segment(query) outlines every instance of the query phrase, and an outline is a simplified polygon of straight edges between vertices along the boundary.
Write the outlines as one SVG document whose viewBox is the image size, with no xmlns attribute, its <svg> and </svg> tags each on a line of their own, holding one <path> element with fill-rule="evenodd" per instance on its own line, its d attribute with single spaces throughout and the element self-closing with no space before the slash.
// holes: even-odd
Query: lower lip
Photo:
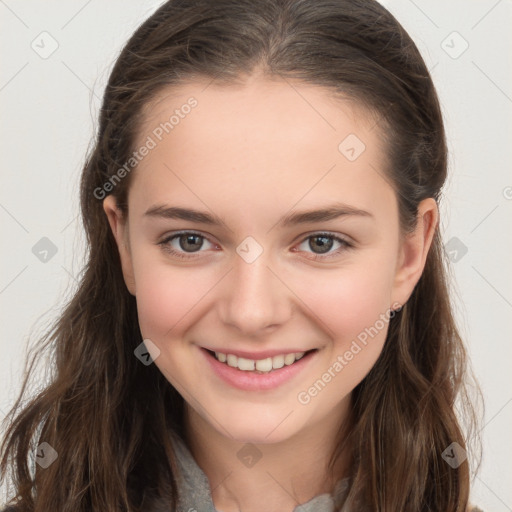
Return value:
<svg viewBox="0 0 512 512">
<path fill-rule="evenodd" d="M 286 365 L 279 369 L 276 369 L 268 373 L 262 373 L 260 374 L 248 371 L 244 371 L 230 366 L 217 360 L 216 357 L 205 349 L 200 349 L 213 370 L 223 381 L 232 386 L 239 389 L 249 391 L 260 391 L 274 389 L 290 380 L 310 364 L 319 350 L 316 350 L 307 354 L 291 365 Z"/>
</svg>

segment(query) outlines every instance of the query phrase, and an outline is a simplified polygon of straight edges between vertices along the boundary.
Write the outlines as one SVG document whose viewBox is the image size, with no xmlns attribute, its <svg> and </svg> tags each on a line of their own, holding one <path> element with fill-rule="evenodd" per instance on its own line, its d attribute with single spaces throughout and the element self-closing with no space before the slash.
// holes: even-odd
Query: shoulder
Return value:
<svg viewBox="0 0 512 512">
<path fill-rule="evenodd" d="M 0 511 L 1 512 L 19 512 L 20 508 L 16 506 L 10 506 Z M 480 507 L 470 505 L 467 509 L 467 512 L 484 512 Z"/>
</svg>

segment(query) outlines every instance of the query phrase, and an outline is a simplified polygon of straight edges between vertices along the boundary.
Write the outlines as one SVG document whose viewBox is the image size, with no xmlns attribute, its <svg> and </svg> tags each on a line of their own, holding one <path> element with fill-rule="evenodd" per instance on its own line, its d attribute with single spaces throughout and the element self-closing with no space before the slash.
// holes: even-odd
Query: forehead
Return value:
<svg viewBox="0 0 512 512">
<path fill-rule="evenodd" d="M 374 114 L 354 100 L 326 88 L 289 79 L 268 79 L 258 75 L 250 77 L 244 81 L 226 85 L 210 81 L 191 82 L 162 89 L 144 108 L 139 137 L 149 133 L 171 120 L 171 131 L 176 134 L 184 129 L 177 126 L 187 117 L 192 118 L 186 124 L 192 125 L 196 136 L 206 140 L 211 133 L 212 124 L 215 124 L 215 138 L 219 140 L 227 137 L 232 139 L 234 130 L 239 137 L 250 137 L 246 150 L 263 141 L 267 150 L 272 148 L 267 139 L 270 134 L 277 144 L 285 141 L 288 147 L 292 140 L 299 145 L 313 142 L 312 132 L 322 136 L 327 144 L 330 140 L 337 146 L 336 142 L 347 128 L 357 131 L 362 138 L 369 125 L 373 127 L 375 123 Z M 197 104 L 192 108 L 187 107 L 192 97 Z"/>
<path fill-rule="evenodd" d="M 386 156 L 374 116 L 353 100 L 336 98 L 329 89 L 289 80 L 270 80 L 257 77 L 240 84 L 221 85 L 214 82 L 194 82 L 164 89 L 145 107 L 136 147 L 151 139 L 152 150 L 138 164 L 130 190 L 138 199 L 162 203 L 184 194 L 199 206 L 198 199 L 230 200 L 233 205 L 259 204 L 263 208 L 278 201 L 290 206 L 306 197 L 317 203 L 325 193 L 344 201 L 349 194 L 351 202 L 359 201 L 367 206 L 382 200 L 383 188 L 388 201 L 391 188 L 384 177 Z"/>
</svg>

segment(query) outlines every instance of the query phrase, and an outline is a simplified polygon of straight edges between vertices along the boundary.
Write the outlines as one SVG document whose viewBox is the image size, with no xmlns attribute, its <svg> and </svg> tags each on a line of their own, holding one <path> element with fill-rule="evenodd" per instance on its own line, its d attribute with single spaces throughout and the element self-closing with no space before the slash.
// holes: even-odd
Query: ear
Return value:
<svg viewBox="0 0 512 512">
<path fill-rule="evenodd" d="M 399 254 L 392 295 L 392 303 L 398 303 L 402 305 L 406 303 L 413 291 L 423 272 L 427 256 L 438 224 L 439 216 L 437 204 L 433 198 L 426 198 L 418 205 L 417 223 L 414 231 L 405 235 L 402 240 Z"/>
<path fill-rule="evenodd" d="M 108 219 L 110 226 L 118 247 L 122 268 L 125 283 L 130 293 L 135 296 L 135 282 L 131 255 L 129 245 L 127 220 L 120 209 L 117 207 L 117 203 L 113 195 L 108 195 L 103 201 L 103 207 Z"/>
</svg>

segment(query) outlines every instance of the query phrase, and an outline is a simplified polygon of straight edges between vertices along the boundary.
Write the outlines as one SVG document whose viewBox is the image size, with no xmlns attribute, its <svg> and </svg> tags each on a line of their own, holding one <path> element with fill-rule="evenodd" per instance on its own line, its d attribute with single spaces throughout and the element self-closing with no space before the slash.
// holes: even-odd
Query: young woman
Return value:
<svg viewBox="0 0 512 512">
<path fill-rule="evenodd" d="M 82 172 L 81 203 L 88 244 L 88 260 L 76 294 L 46 339 L 56 354 L 54 380 L 26 405 L 14 404 L 2 450 L 2 476 L 11 467 L 15 484 L 12 502 L 16 511 L 223 511 L 411 511 L 461 512 L 469 510 L 470 469 L 466 451 L 474 415 L 465 390 L 466 355 L 451 312 L 439 226 L 439 201 L 447 170 L 445 134 L 437 95 L 427 68 L 411 38 L 389 12 L 372 0 L 173 0 L 164 4 L 136 31 L 117 60 L 105 92 L 96 143 Z M 455 414 L 455 403 L 467 409 L 462 417 Z"/>
</svg>

